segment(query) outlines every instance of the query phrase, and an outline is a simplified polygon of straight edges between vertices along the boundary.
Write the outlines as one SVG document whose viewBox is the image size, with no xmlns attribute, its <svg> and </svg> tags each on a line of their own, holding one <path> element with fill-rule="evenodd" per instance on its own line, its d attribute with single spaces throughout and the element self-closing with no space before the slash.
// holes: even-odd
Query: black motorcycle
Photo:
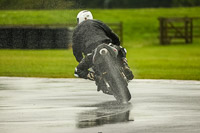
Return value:
<svg viewBox="0 0 200 133">
<path fill-rule="evenodd" d="M 93 58 L 94 70 L 97 75 L 102 79 L 99 80 L 103 81 L 106 86 L 105 90 L 108 94 L 112 94 L 116 99 L 118 101 L 121 103 L 126 103 L 131 99 L 131 95 L 128 88 L 128 80 L 125 75 L 124 72 L 121 59 L 120 59 L 118 50 L 114 47 L 112 45 L 102 44 L 95 49 L 95 52 Z"/>
</svg>

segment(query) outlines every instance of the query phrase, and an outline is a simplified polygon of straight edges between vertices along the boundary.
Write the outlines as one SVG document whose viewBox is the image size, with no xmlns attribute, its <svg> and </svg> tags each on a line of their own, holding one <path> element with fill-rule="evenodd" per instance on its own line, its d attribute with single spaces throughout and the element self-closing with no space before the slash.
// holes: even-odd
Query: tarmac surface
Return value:
<svg viewBox="0 0 200 133">
<path fill-rule="evenodd" d="M 129 83 L 129 89 L 132 95 L 132 98 L 129 104 L 121 105 L 116 102 L 113 96 L 106 95 L 101 92 L 96 92 L 96 86 L 94 82 L 82 79 L 59 79 L 37 78 L 19 78 L 15 77 L 11 78 L 7 77 L 0 77 L 0 133 L 112 133 L 192 133 L 200 133 L 200 81 L 176 80 L 134 80 Z"/>
</svg>

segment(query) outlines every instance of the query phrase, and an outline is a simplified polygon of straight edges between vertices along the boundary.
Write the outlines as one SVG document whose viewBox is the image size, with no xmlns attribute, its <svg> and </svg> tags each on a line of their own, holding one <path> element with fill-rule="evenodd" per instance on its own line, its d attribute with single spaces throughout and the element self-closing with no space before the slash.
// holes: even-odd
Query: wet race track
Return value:
<svg viewBox="0 0 200 133">
<path fill-rule="evenodd" d="M 120 105 L 116 103 L 114 97 L 96 91 L 95 83 L 91 81 L 79 79 L 57 79 L 35 78 L 16 78 L 0 77 L 0 133 L 112 133 L 175 133 L 200 133 L 200 81 L 154 80 L 134 80 L 130 82 L 129 86 L 132 96 L 130 103 L 126 105 Z"/>
</svg>

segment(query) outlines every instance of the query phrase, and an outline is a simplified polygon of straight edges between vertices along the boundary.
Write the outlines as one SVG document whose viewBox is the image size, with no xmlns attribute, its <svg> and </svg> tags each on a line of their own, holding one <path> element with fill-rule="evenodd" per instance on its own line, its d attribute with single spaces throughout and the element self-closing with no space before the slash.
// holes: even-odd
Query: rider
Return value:
<svg viewBox="0 0 200 133">
<path fill-rule="evenodd" d="M 95 80 L 98 88 L 98 91 L 102 90 L 105 94 L 103 87 L 104 87 L 98 79 L 96 75 L 88 70 L 93 64 L 92 65 L 93 50 L 98 46 L 104 43 L 105 44 L 110 44 L 116 48 L 118 50 L 124 65 L 125 74 L 128 80 L 132 80 L 134 76 L 133 76 L 132 72 L 128 66 L 126 56 L 126 50 L 120 46 L 120 42 L 118 37 L 107 25 L 102 22 L 98 20 L 94 20 L 91 12 L 87 10 L 82 10 L 84 11 L 79 12 L 77 16 L 77 21 L 78 25 L 76 27 L 73 33 L 72 42 L 73 53 L 76 59 L 79 63 L 75 70 L 75 76 L 78 77 L 86 79 Z M 85 58 L 83 56 L 84 54 Z"/>
</svg>

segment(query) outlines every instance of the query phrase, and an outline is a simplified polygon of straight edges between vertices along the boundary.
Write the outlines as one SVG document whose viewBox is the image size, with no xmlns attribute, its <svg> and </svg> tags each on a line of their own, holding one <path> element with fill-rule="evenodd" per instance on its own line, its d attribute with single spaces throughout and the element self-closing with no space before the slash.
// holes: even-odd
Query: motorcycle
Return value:
<svg viewBox="0 0 200 133">
<path fill-rule="evenodd" d="M 103 88 L 109 93 L 107 94 L 112 94 L 116 99 L 118 101 L 121 103 L 126 103 L 131 99 L 131 95 L 128 88 L 128 82 L 129 82 L 124 72 L 121 59 L 118 55 L 119 55 L 119 51 L 114 47 L 112 45 L 102 44 L 95 49 L 93 59 L 94 69 L 93 69 L 96 75 L 97 74 L 101 79 L 99 80 L 103 81 L 106 86 L 106 88 Z"/>
</svg>

